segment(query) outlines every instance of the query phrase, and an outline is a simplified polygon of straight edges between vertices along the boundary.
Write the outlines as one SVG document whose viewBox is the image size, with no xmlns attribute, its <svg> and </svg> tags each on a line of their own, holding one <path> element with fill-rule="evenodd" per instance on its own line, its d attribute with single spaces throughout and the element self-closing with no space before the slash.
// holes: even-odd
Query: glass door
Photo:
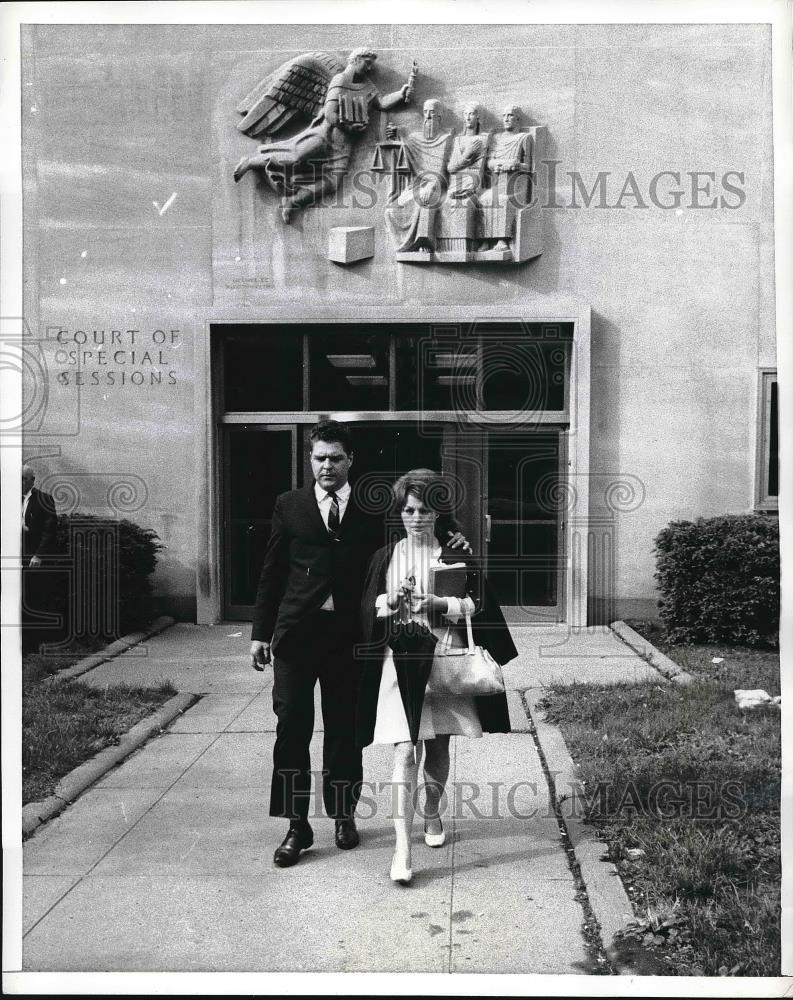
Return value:
<svg viewBox="0 0 793 1000">
<path fill-rule="evenodd" d="M 413 468 L 426 468 L 441 470 L 442 426 L 403 421 L 387 421 L 367 422 L 352 423 L 353 438 L 355 450 L 350 479 L 353 484 L 367 485 L 367 492 L 384 487 L 390 489 L 397 478 Z"/>
<path fill-rule="evenodd" d="M 309 437 L 311 425 L 230 424 L 224 427 L 224 475 L 225 618 L 250 621 L 263 559 L 271 529 L 271 516 L 277 494 L 313 481 L 309 460 Z M 442 469 L 444 426 L 402 422 L 352 420 L 354 457 L 350 481 L 363 503 L 385 517 L 390 507 L 390 491 L 395 479 L 412 468 L 423 467 Z M 387 541 L 384 527 L 383 544 Z"/>
<path fill-rule="evenodd" d="M 438 428 L 419 427 L 416 422 L 400 421 L 374 421 L 356 420 L 352 414 L 345 414 L 345 421 L 351 428 L 353 440 L 353 462 L 350 472 L 350 483 L 366 495 L 387 491 L 398 477 L 412 468 L 423 467 L 440 469 L 442 430 Z M 310 482 L 312 475 L 309 458 L 309 437 L 312 424 L 299 427 L 301 459 L 301 482 Z"/>
<path fill-rule="evenodd" d="M 354 455 L 349 479 L 357 501 L 371 512 L 387 515 L 391 507 L 391 489 L 396 479 L 413 468 L 428 468 L 440 471 L 443 465 L 444 428 L 442 424 L 431 424 L 415 421 L 355 419 L 355 414 L 347 413 L 345 419 L 352 431 Z M 300 430 L 302 458 L 302 481 L 309 482 L 312 476 L 309 459 L 309 438 L 311 427 L 305 424 Z M 383 545 L 388 540 L 384 534 Z"/>
<path fill-rule="evenodd" d="M 224 617 L 236 620 L 250 620 L 264 554 L 271 530 L 271 519 L 275 500 L 279 493 L 296 487 L 296 447 L 297 439 L 296 426 L 250 425 L 229 425 L 224 428 L 224 600 Z"/>
<path fill-rule="evenodd" d="M 558 428 L 514 429 L 507 427 L 455 428 L 446 450 L 445 469 L 456 477 L 461 486 L 460 521 L 475 550 L 484 554 L 487 577 L 510 621 L 555 621 L 563 619 L 564 546 L 561 504 L 564 496 L 563 432 Z"/>
<path fill-rule="evenodd" d="M 490 430 L 486 433 L 487 460 L 486 465 L 486 534 L 488 577 L 503 605 L 508 606 L 512 620 L 562 620 L 563 556 L 561 506 L 564 495 L 562 472 L 562 436 L 559 430 L 547 429 L 534 431 Z"/>
<path fill-rule="evenodd" d="M 386 512 L 394 480 L 412 467 L 427 467 L 441 471 L 456 483 L 458 522 L 477 553 L 485 555 L 489 576 L 511 616 L 525 620 L 563 620 L 564 611 L 564 525 L 558 501 L 566 494 L 565 427 L 569 425 L 572 324 L 497 320 L 471 323 L 377 323 L 224 325 L 214 343 L 217 406 L 222 445 L 224 614 L 230 618 L 250 618 L 262 561 L 271 528 L 270 518 L 276 494 L 312 481 L 308 452 L 310 427 L 328 416 L 352 424 L 355 443 L 351 482 L 371 508 Z"/>
<path fill-rule="evenodd" d="M 515 430 L 508 427 L 483 429 L 440 422 L 351 420 L 354 443 L 354 459 L 350 480 L 361 502 L 385 516 L 390 506 L 390 489 L 397 478 L 414 467 L 438 469 L 454 481 L 457 495 L 457 520 L 476 552 L 484 555 L 488 577 L 509 620 L 563 621 L 564 546 L 563 542 L 564 438 L 561 429 Z M 310 425 L 236 424 L 224 426 L 224 479 L 225 617 L 240 620 L 250 620 L 264 554 L 270 533 L 272 511 L 277 494 L 312 481 L 308 458 Z"/>
</svg>

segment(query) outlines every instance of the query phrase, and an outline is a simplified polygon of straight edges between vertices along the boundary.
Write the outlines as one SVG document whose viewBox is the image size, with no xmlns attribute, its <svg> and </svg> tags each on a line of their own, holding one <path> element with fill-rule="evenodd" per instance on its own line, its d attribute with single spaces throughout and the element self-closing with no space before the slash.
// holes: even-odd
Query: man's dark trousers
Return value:
<svg viewBox="0 0 793 1000">
<path fill-rule="evenodd" d="M 330 817 L 338 819 L 353 817 L 360 792 L 362 777 L 361 751 L 355 744 L 355 710 L 360 670 L 353 657 L 353 638 L 343 629 L 337 612 L 318 610 L 281 642 L 274 658 L 273 702 L 277 724 L 270 806 L 270 815 L 296 819 L 306 819 L 320 814 L 319 802 L 312 805 L 309 746 L 314 728 L 314 687 L 319 679 L 324 732 L 322 793 L 325 810 Z"/>
<path fill-rule="evenodd" d="M 355 747 L 355 714 L 360 672 L 352 651 L 360 639 L 360 600 L 367 565 L 372 552 L 382 544 L 383 517 L 369 515 L 356 502 L 354 489 L 337 532 L 329 533 L 320 513 L 313 484 L 278 496 L 273 512 L 271 535 L 265 555 L 255 602 L 251 640 L 271 643 L 274 668 L 273 704 L 277 719 L 270 814 L 297 820 L 311 812 L 309 748 L 313 730 L 313 692 L 319 678 L 323 710 L 325 753 L 323 769 L 328 772 L 324 785 L 325 809 L 334 818 L 352 818 L 359 791 L 362 772 L 360 750 Z M 331 597 L 334 611 L 321 610 Z"/>
</svg>

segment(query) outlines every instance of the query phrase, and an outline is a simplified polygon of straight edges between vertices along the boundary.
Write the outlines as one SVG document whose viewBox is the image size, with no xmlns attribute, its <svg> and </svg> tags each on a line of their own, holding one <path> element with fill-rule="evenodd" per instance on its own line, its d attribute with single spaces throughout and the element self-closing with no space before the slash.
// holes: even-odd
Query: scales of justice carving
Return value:
<svg viewBox="0 0 793 1000">
<path fill-rule="evenodd" d="M 396 125 L 381 115 L 381 133 L 375 149 L 371 172 L 391 176 L 385 215 L 396 244 L 396 261 L 416 263 L 521 262 L 542 254 L 542 218 L 534 187 L 545 127 L 520 127 L 520 109 L 510 104 L 502 113 L 503 130 L 483 134 L 478 104 L 467 104 L 463 110 L 464 128 L 459 136 L 443 130 L 443 107 L 433 99 L 423 102 L 423 129 L 400 136 Z M 268 185 L 280 195 L 282 221 L 288 222 L 296 210 L 319 201 L 337 189 L 350 166 L 354 140 L 368 131 L 371 110 L 390 111 L 411 102 L 419 69 L 414 61 L 407 81 L 398 91 L 382 96 L 369 78 L 377 56 L 371 49 L 359 48 L 350 53 L 345 68 L 335 56 L 316 51 L 293 58 L 257 85 L 236 108 L 244 116 L 237 127 L 250 136 L 272 137 L 301 114 L 311 116 L 310 124 L 291 138 L 260 145 L 256 153 L 241 160 L 233 175 L 238 182 L 251 168 L 261 172 Z"/>
</svg>

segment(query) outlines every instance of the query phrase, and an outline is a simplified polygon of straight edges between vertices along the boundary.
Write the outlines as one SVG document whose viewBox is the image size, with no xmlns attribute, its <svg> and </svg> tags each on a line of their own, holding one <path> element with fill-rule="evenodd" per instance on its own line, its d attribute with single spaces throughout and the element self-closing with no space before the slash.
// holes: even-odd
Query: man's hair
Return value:
<svg viewBox="0 0 793 1000">
<path fill-rule="evenodd" d="M 318 440 L 327 443 L 340 443 L 348 456 L 353 454 L 352 441 L 352 436 L 348 425 L 332 420 L 318 422 L 311 430 L 309 437 L 309 445 L 311 449 Z"/>
</svg>

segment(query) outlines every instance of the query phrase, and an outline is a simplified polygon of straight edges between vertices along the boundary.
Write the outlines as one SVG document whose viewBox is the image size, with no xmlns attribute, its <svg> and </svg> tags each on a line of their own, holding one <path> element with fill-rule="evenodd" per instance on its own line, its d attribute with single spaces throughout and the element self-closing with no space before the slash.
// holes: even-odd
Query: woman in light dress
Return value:
<svg viewBox="0 0 793 1000">
<path fill-rule="evenodd" d="M 484 732 L 510 732 L 506 694 L 481 697 L 426 694 L 421 714 L 418 745 L 412 743 L 388 637 L 390 624 L 408 587 L 412 618 L 425 624 L 441 640 L 470 614 L 475 644 L 485 647 L 501 665 L 518 655 L 497 602 L 470 558 L 461 559 L 460 550 L 446 550 L 438 539 L 446 536 L 450 513 L 444 501 L 449 491 L 441 476 L 428 469 L 416 469 L 399 478 L 393 488 L 396 505 L 406 536 L 378 551 L 371 559 L 364 588 L 362 608 L 366 657 L 359 700 L 357 733 L 360 746 L 383 742 L 395 745 L 393 770 L 395 849 L 390 872 L 392 881 L 407 885 L 412 879 L 411 831 L 417 804 L 418 778 L 423 752 L 424 840 L 428 847 L 442 847 L 446 837 L 440 810 L 450 766 L 449 736 L 481 737 Z M 432 566 L 466 562 L 466 596 L 440 597 L 427 591 Z M 458 637 L 454 644 L 466 644 Z"/>
</svg>

